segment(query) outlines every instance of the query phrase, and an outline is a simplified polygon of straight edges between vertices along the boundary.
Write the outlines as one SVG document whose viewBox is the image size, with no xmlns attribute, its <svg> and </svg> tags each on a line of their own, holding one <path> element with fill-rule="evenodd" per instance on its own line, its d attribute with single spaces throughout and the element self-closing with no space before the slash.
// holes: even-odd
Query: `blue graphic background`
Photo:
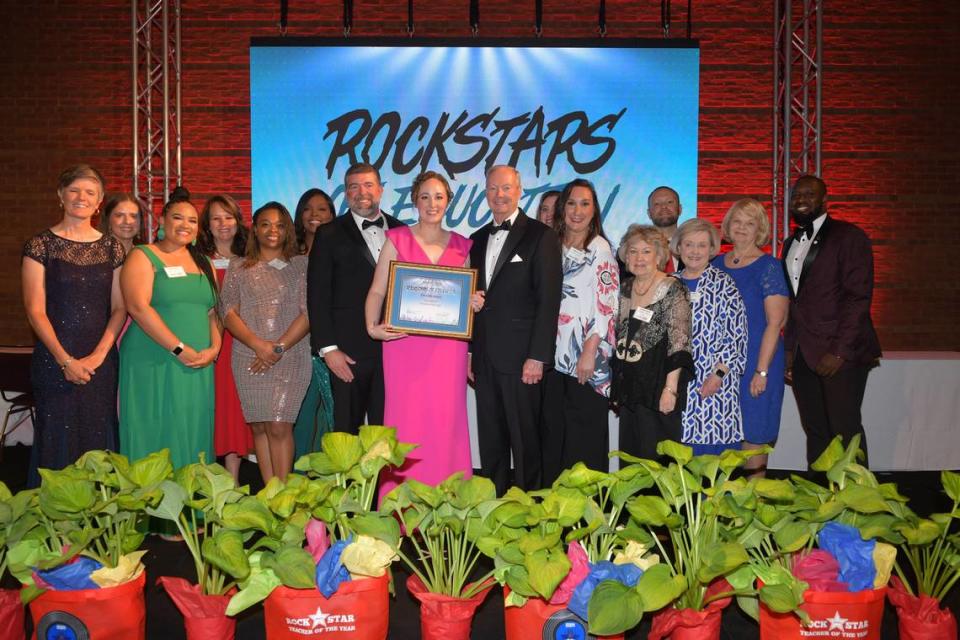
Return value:
<svg viewBox="0 0 960 640">
<path fill-rule="evenodd" d="M 560 187 L 577 175 L 562 153 L 549 172 L 545 164 L 556 135 L 547 133 L 546 125 L 571 111 L 584 111 L 592 125 L 604 116 L 626 110 L 611 132 L 604 126 L 592 134 L 616 139 L 616 151 L 602 168 L 584 176 L 597 186 L 607 236 L 615 243 L 630 222 L 646 222 L 646 196 L 661 183 L 673 186 L 680 193 L 684 219 L 696 216 L 699 50 L 695 48 L 340 46 L 252 46 L 250 51 L 253 206 L 279 199 L 292 211 L 302 191 L 317 186 L 332 194 L 338 211 L 343 211 L 342 182 L 350 157 L 339 157 L 329 176 L 326 167 L 337 133 L 326 136 L 330 120 L 356 109 L 367 109 L 374 121 L 385 112 L 398 111 L 402 119 L 401 131 L 419 114 L 431 121 L 423 143 L 430 138 L 442 113 L 448 111 L 450 124 L 466 109 L 470 118 L 500 108 L 496 120 L 511 118 L 543 108 L 545 141 L 537 164 L 534 149 L 523 152 L 517 164 L 526 191 L 520 205 L 531 214 L 542 190 Z M 467 235 L 490 219 L 483 191 L 484 162 L 450 181 L 456 195 L 447 213 L 447 226 Z M 392 149 L 381 167 L 385 190 L 380 207 L 410 223 L 417 218 L 407 191 L 420 166 L 401 176 L 391 172 Z M 524 124 L 510 131 L 495 163 L 506 163 Z M 578 160 L 594 160 L 606 146 L 575 145 Z M 468 158 L 476 147 L 458 149 L 451 139 L 446 142 L 447 155 L 459 159 Z M 385 134 L 380 132 L 368 151 L 373 161 L 381 156 Z M 421 145 L 414 135 L 403 155 L 408 160 Z M 492 124 L 484 132 L 475 126 L 469 134 L 491 136 Z M 435 155 L 426 168 L 444 172 Z M 492 150 L 500 133 L 489 144 Z"/>
</svg>

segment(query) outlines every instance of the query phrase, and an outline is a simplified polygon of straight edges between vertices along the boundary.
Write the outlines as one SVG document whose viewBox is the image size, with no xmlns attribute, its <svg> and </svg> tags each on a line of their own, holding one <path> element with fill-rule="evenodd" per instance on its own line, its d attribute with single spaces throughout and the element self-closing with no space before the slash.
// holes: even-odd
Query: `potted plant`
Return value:
<svg viewBox="0 0 960 640">
<path fill-rule="evenodd" d="M 644 530 L 659 553 L 661 562 L 647 568 L 634 588 L 610 580 L 597 585 L 589 604 L 589 631 L 595 634 L 620 633 L 635 626 L 646 612 L 655 612 L 650 638 L 719 638 L 720 614 L 732 597 L 752 590 L 738 591 L 723 579 L 750 561 L 744 543 L 738 540 L 736 533 L 743 525 L 742 516 L 730 506 L 748 499 L 753 491 L 745 480 L 731 481 L 730 477 L 749 457 L 763 451 L 725 451 L 720 455 L 692 456 L 692 448 L 668 440 L 658 445 L 657 452 L 673 461 L 666 465 L 616 452 L 621 458 L 638 466 L 634 481 L 642 484 L 647 473 L 660 495 L 636 495 L 625 501 L 630 517 L 627 528 Z M 664 546 L 658 534 L 668 537 L 672 545 Z"/>
<path fill-rule="evenodd" d="M 66 612 L 93 636 L 114 634 L 118 637 L 143 638 L 145 630 L 145 609 L 143 595 L 145 575 L 140 559 L 144 552 L 138 550 L 144 537 L 140 530 L 147 508 L 162 499 L 160 485 L 171 472 L 169 454 L 165 449 L 131 463 L 122 455 L 104 451 L 92 451 L 85 454 L 74 464 L 61 470 L 40 469 L 41 486 L 12 501 L 21 515 L 16 524 L 18 539 L 9 546 L 7 558 L 9 570 L 25 585 L 20 595 L 30 606 L 35 628 L 41 632 L 52 623 L 48 614 Z M 66 565 L 77 560 L 90 565 L 87 572 L 75 579 L 63 578 L 70 590 L 48 590 L 43 582 L 61 578 Z"/>
<path fill-rule="evenodd" d="M 32 498 L 30 492 L 20 492 L 13 496 L 4 482 L 0 481 L 0 582 L 7 578 L 7 547 L 17 542 L 29 528 L 21 519 L 26 512 Z M 19 589 L 0 589 L 0 637 L 13 639 L 24 638 L 24 608 Z"/>
<path fill-rule="evenodd" d="M 164 576 L 158 580 L 184 616 L 187 638 L 234 638 L 235 620 L 226 615 L 226 607 L 237 580 L 246 578 L 250 570 L 244 547 L 245 538 L 252 535 L 251 521 L 255 515 L 238 513 L 240 501 L 246 496 L 247 487 L 237 488 L 231 474 L 218 464 L 206 464 L 202 452 L 199 461 L 177 469 L 173 479 L 166 480 L 160 485 L 164 496 L 157 506 L 147 509 L 148 515 L 175 523 L 193 559 L 197 583 L 192 584 L 184 578 Z"/>
<path fill-rule="evenodd" d="M 473 615 L 494 584 L 493 569 L 478 578 L 474 576 L 478 560 L 483 555 L 477 544 L 480 538 L 489 533 L 484 522 L 487 514 L 498 505 L 495 488 L 489 479 L 476 476 L 464 480 L 462 472 L 456 472 L 435 487 L 410 479 L 396 487 L 382 500 L 381 513 L 394 514 L 401 523 L 415 555 L 411 558 L 398 545 L 394 550 L 412 574 L 407 581 L 408 591 L 421 602 L 421 629 L 424 640 L 456 640 L 469 638 Z"/>
<path fill-rule="evenodd" d="M 907 559 L 907 570 L 898 561 L 895 567 L 896 575 L 891 580 L 892 586 L 887 595 L 897 610 L 899 631 L 901 640 L 918 640 L 953 639 L 957 637 L 957 622 L 949 608 L 941 608 L 941 603 L 960 578 L 960 535 L 953 531 L 954 520 L 960 516 L 960 474 L 949 471 L 941 471 L 941 482 L 943 490 L 952 503 L 950 512 L 933 514 L 929 519 L 920 518 L 911 512 L 895 529 L 905 538 L 899 546 L 900 556 Z"/>
<path fill-rule="evenodd" d="M 903 497 L 892 483 L 879 483 L 871 472 L 860 464 L 859 436 L 854 436 L 845 448 L 838 436 L 811 466 L 813 470 L 823 472 L 828 482 L 826 488 L 796 475 L 791 478 L 795 494 L 778 504 L 773 503 L 758 510 L 758 518 L 765 524 L 772 524 L 764 542 L 766 552 L 763 557 L 753 556 L 751 564 L 763 584 L 759 589 L 761 637 L 801 638 L 803 626 L 825 627 L 829 637 L 843 637 L 842 633 L 855 627 L 863 638 L 879 638 L 887 580 L 895 555 L 895 545 L 906 541 L 901 531 L 910 512 Z M 809 588 L 805 582 L 790 582 L 790 578 L 812 554 L 815 546 L 826 547 L 828 533 L 832 535 L 846 526 L 852 536 L 846 547 L 873 546 L 875 558 L 885 559 L 887 568 L 878 567 L 877 575 L 852 591 L 825 590 L 821 587 Z M 837 628 L 839 618 L 845 618 L 848 629 Z M 791 614 L 789 604 L 802 599 Z M 755 605 L 749 605 L 745 608 L 751 615 L 755 613 Z M 741 580 L 741 575 L 734 575 L 733 581 Z M 774 516 L 771 507 L 780 513 Z"/>
<path fill-rule="evenodd" d="M 294 466 L 305 475 L 289 475 L 285 483 L 275 479 L 250 500 L 252 509 L 257 509 L 262 535 L 247 546 L 251 571 L 232 600 L 227 612 L 233 614 L 264 600 L 267 635 L 270 639 L 299 637 L 321 625 L 328 637 L 384 639 L 388 630 L 390 575 L 387 568 L 400 537 L 399 523 L 391 516 L 371 511 L 378 477 L 384 466 L 399 466 L 414 446 L 398 442 L 393 428 L 363 425 L 357 435 L 338 432 L 323 434 L 320 451 L 302 456 Z M 326 579 L 325 551 L 339 558 L 380 558 L 367 568 L 349 560 L 351 579 L 334 588 Z M 313 617 L 319 609 L 329 616 L 325 618 Z M 341 569 L 344 563 L 336 562 L 329 569 Z"/>
</svg>

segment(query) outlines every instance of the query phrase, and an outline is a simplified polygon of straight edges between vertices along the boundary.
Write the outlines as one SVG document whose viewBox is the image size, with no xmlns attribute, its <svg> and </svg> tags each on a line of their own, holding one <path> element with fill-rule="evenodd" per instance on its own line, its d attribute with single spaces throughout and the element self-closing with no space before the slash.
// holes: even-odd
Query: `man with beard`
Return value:
<svg viewBox="0 0 960 640">
<path fill-rule="evenodd" d="M 828 216 L 826 205 L 827 187 L 823 180 L 813 175 L 804 175 L 797 179 L 790 194 L 789 213 L 798 227 L 783 247 L 783 264 L 792 293 L 788 320 L 785 330 L 786 376 L 792 387 L 807 440 L 808 466 L 822 453 L 837 434 L 846 442 L 856 434 L 861 434 L 861 445 L 866 455 L 866 441 L 861 415 L 861 407 L 869 370 L 876 365 L 881 352 L 870 314 L 874 275 L 871 241 L 858 226 Z"/>
<path fill-rule="evenodd" d="M 648 197 L 648 215 L 653 225 L 659 229 L 667 239 L 668 245 L 677 228 L 677 223 L 682 210 L 678 193 L 669 186 L 660 186 L 653 190 Z M 664 273 L 672 273 L 683 269 L 683 264 L 679 257 L 671 255 L 668 260 L 664 269 Z"/>
<path fill-rule="evenodd" d="M 379 209 L 383 188 L 378 170 L 370 164 L 358 163 L 348 169 L 345 176 L 345 198 L 350 208 L 347 213 L 318 228 L 309 259 L 307 279 L 307 303 L 313 351 L 321 353 L 332 374 L 331 383 L 334 405 L 334 426 L 337 431 L 357 433 L 360 424 L 383 424 L 384 392 L 381 343 L 370 338 L 366 330 L 364 315 L 364 305 L 380 252 L 385 242 L 385 230 L 403 224 Z"/>
<path fill-rule="evenodd" d="M 545 367 L 553 363 L 562 285 L 560 244 L 554 231 L 535 219 L 529 218 L 517 207 L 523 192 L 519 174 L 513 166 L 494 166 L 487 174 L 486 195 L 494 220 L 471 235 L 470 264 L 479 271 L 477 287 L 485 290 L 485 305 L 475 318 L 469 373 L 475 381 L 481 475 L 493 479 L 499 496 L 510 486 L 510 461 L 513 454 L 514 484 L 526 490 L 539 489 L 542 482 L 542 470 L 540 437 L 541 387 Z"/>
</svg>

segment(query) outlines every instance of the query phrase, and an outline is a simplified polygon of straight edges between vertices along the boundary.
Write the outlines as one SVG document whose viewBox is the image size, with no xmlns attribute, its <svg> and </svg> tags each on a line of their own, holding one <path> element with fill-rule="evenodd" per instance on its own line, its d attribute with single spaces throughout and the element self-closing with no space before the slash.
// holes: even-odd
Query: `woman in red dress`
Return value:
<svg viewBox="0 0 960 640">
<path fill-rule="evenodd" d="M 242 456 L 246 456 L 253 448 L 252 432 L 244 419 L 231 367 L 231 357 L 233 336 L 224 329 L 222 347 L 215 368 L 215 410 L 214 445 L 216 457 L 224 456 L 224 465 L 237 481 Z M 198 243 L 204 254 L 210 258 L 216 270 L 218 281 L 221 287 L 230 257 L 244 256 L 247 239 L 247 230 L 243 224 L 239 206 L 231 196 L 223 194 L 214 196 L 207 200 L 201 213 Z"/>
</svg>

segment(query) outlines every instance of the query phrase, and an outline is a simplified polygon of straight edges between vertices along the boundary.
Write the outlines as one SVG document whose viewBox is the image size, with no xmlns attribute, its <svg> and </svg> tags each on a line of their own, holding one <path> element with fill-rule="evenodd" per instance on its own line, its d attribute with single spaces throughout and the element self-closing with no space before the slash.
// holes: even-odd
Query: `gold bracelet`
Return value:
<svg viewBox="0 0 960 640">
<path fill-rule="evenodd" d="M 677 397 L 677 393 L 676 390 L 669 388 L 671 387 L 664 386 L 664 390 L 669 392 L 670 393 L 675 397 Z"/>
<path fill-rule="evenodd" d="M 75 360 L 72 358 L 66 358 L 63 363 L 60 365 L 61 371 L 65 371 L 66 367 L 72 362 Z"/>
</svg>

